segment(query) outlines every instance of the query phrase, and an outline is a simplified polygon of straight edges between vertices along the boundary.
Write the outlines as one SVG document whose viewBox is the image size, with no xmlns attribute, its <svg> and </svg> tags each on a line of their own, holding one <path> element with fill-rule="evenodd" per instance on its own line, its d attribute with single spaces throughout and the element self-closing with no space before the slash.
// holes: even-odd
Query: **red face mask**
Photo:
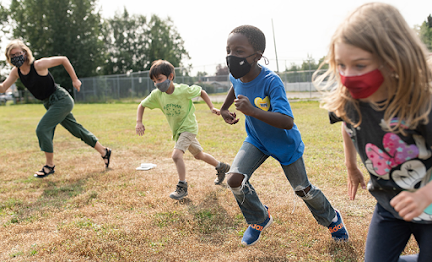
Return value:
<svg viewBox="0 0 432 262">
<path fill-rule="evenodd" d="M 384 81 L 384 77 L 378 68 L 365 74 L 356 76 L 344 76 L 339 72 L 342 84 L 348 89 L 352 97 L 355 99 L 367 98 L 368 97 L 377 91 Z"/>
</svg>

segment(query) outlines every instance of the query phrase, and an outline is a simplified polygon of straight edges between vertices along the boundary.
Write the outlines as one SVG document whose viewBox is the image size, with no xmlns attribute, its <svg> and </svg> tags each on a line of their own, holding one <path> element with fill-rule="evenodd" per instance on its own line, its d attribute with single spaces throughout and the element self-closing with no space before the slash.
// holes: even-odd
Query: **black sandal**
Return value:
<svg viewBox="0 0 432 262">
<path fill-rule="evenodd" d="M 47 165 L 46 165 L 39 171 L 37 171 L 43 173 L 43 175 L 34 174 L 34 177 L 41 178 L 43 178 L 51 174 L 54 174 L 55 172 L 54 167 L 55 169 L 55 165 L 52 167 L 51 167 Z M 48 174 L 45 170 L 45 168 L 49 170 Z"/>
<path fill-rule="evenodd" d="M 111 151 L 112 153 L 111 149 L 110 149 L 106 147 L 106 149 L 105 147 L 106 152 L 105 156 L 101 157 L 105 160 L 107 160 L 106 164 L 105 162 L 106 168 L 108 168 L 110 163 Z"/>
</svg>

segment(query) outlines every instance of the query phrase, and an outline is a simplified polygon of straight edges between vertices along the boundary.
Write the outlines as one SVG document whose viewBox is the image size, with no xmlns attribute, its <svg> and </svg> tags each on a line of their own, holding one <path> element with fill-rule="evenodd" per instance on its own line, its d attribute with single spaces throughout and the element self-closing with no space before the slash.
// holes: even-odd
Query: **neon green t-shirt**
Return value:
<svg viewBox="0 0 432 262">
<path fill-rule="evenodd" d="M 194 112 L 195 112 L 195 108 L 191 99 L 201 95 L 201 87 L 196 85 L 189 86 L 185 84 L 178 84 L 174 83 L 175 88 L 173 93 L 169 94 L 162 92 L 158 89 L 154 89 L 149 96 L 146 97 L 141 103 L 142 106 L 150 109 L 158 108 L 162 110 L 167 120 L 172 131 L 174 141 L 178 141 L 179 135 L 183 132 L 189 132 L 194 134 L 198 134 L 198 126 Z"/>
</svg>

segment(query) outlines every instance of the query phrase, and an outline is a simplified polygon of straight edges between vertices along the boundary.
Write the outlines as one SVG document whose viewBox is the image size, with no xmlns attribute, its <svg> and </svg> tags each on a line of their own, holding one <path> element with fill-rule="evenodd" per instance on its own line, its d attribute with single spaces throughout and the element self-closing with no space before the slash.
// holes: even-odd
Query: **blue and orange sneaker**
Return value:
<svg viewBox="0 0 432 262">
<path fill-rule="evenodd" d="M 263 223 L 257 224 L 250 224 L 246 231 L 244 233 L 243 237 L 241 241 L 242 245 L 246 246 L 250 246 L 255 244 L 258 241 L 263 230 L 267 228 L 272 224 L 273 220 L 273 219 L 269 212 L 268 211 L 269 216 Z M 268 206 L 265 206 L 267 209 L 268 210 Z"/>
<path fill-rule="evenodd" d="M 349 237 L 348 232 L 345 227 L 341 216 L 339 211 L 335 210 L 338 219 L 336 222 L 332 222 L 328 227 L 331 233 L 333 240 L 338 241 L 347 241 Z"/>
</svg>

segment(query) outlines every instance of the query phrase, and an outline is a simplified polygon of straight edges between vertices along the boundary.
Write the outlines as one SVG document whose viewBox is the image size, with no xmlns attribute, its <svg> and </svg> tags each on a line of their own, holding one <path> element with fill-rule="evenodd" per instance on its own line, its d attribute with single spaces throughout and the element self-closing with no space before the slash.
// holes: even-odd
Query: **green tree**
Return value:
<svg viewBox="0 0 432 262">
<path fill-rule="evenodd" d="M 169 17 L 165 20 L 160 19 L 157 15 L 153 15 L 149 23 L 150 32 L 149 33 L 150 44 L 148 52 L 149 61 L 153 61 L 159 59 L 163 59 L 168 61 L 175 67 L 185 66 L 180 62 L 186 58 L 190 58 L 190 57 L 184 46 L 184 42 L 174 25 L 172 21 Z M 149 65 L 147 69 L 150 69 L 150 65 Z"/>
<path fill-rule="evenodd" d="M 99 38 L 101 34 L 101 18 L 99 13 L 95 11 L 96 0 L 12 0 L 10 10 L 10 14 L 13 21 L 13 37 L 23 40 L 29 47 L 32 51 L 36 59 L 43 57 L 62 55 L 68 57 L 74 67 L 78 77 L 86 77 L 98 74 L 97 68 L 102 62 L 102 56 L 104 52 L 103 43 Z M 50 69 L 57 83 L 69 90 L 72 90 L 72 84 L 69 76 L 62 66 Z"/>
<path fill-rule="evenodd" d="M 312 57 L 312 56 L 308 54 L 306 60 L 303 60 L 303 62 L 301 66 L 300 65 L 300 70 L 316 70 L 318 67 L 318 65 Z"/>
<path fill-rule="evenodd" d="M 287 67 L 286 66 L 285 71 L 299 71 L 300 69 L 300 68 L 296 63 L 292 62 L 289 68 Z"/>
<path fill-rule="evenodd" d="M 8 18 L 9 10 L 2 5 L 0 1 L 0 43 L 2 43 L 2 40 L 5 38 L 9 31 L 8 28 L 9 28 L 8 23 Z M 8 75 L 4 75 L 5 70 L 0 70 L 1 74 L 0 77 L 0 81 L 4 81 L 4 80 L 7 76 Z M 6 61 L 5 60 L 1 60 L 3 61 L 0 61 L 0 69 L 7 67 Z"/>
<path fill-rule="evenodd" d="M 430 14 L 424 22 L 423 22 L 419 29 L 419 34 L 421 39 L 425 44 L 430 51 L 432 51 L 432 17 Z"/>
<path fill-rule="evenodd" d="M 216 73 L 214 73 L 218 76 L 219 75 L 227 75 L 229 74 L 229 70 L 227 66 L 225 65 L 218 64 L 216 67 Z"/>
<path fill-rule="evenodd" d="M 4 36 L 8 33 L 7 26 L 6 26 L 8 23 L 8 10 L 0 3 L 0 28 L 1 26 L 0 33 L 1 33 L 0 38 L 0 44 L 3 37 Z"/>
<path fill-rule="evenodd" d="M 174 26 L 172 20 L 168 18 L 164 20 L 155 15 L 151 16 L 150 20 L 141 15 L 130 15 L 125 7 L 122 14 L 117 14 L 111 19 L 107 19 L 104 25 L 104 42 L 108 51 L 105 57 L 105 64 L 103 70 L 104 74 L 123 74 L 129 72 L 149 70 L 152 62 L 159 59 L 163 59 L 168 61 L 175 67 L 185 66 L 180 62 L 185 58 L 190 58 L 184 47 L 184 42 Z M 186 74 L 190 70 L 185 68 L 180 74 Z"/>
<path fill-rule="evenodd" d="M 130 16 L 125 7 L 123 14 L 117 14 L 111 19 L 107 19 L 104 24 L 103 30 L 104 40 L 107 52 L 105 58 L 105 64 L 103 68 L 103 74 L 122 74 L 133 71 L 142 71 L 146 69 L 150 62 L 147 58 L 147 51 L 149 47 L 149 41 L 146 17 L 142 16 Z"/>
<path fill-rule="evenodd" d="M 319 59 L 318 63 L 318 67 L 325 61 L 326 57 L 327 56 L 323 56 L 323 57 Z M 324 64 L 323 65 L 320 69 L 322 70 L 323 69 L 328 69 L 329 67 L 328 63 Z"/>
</svg>

